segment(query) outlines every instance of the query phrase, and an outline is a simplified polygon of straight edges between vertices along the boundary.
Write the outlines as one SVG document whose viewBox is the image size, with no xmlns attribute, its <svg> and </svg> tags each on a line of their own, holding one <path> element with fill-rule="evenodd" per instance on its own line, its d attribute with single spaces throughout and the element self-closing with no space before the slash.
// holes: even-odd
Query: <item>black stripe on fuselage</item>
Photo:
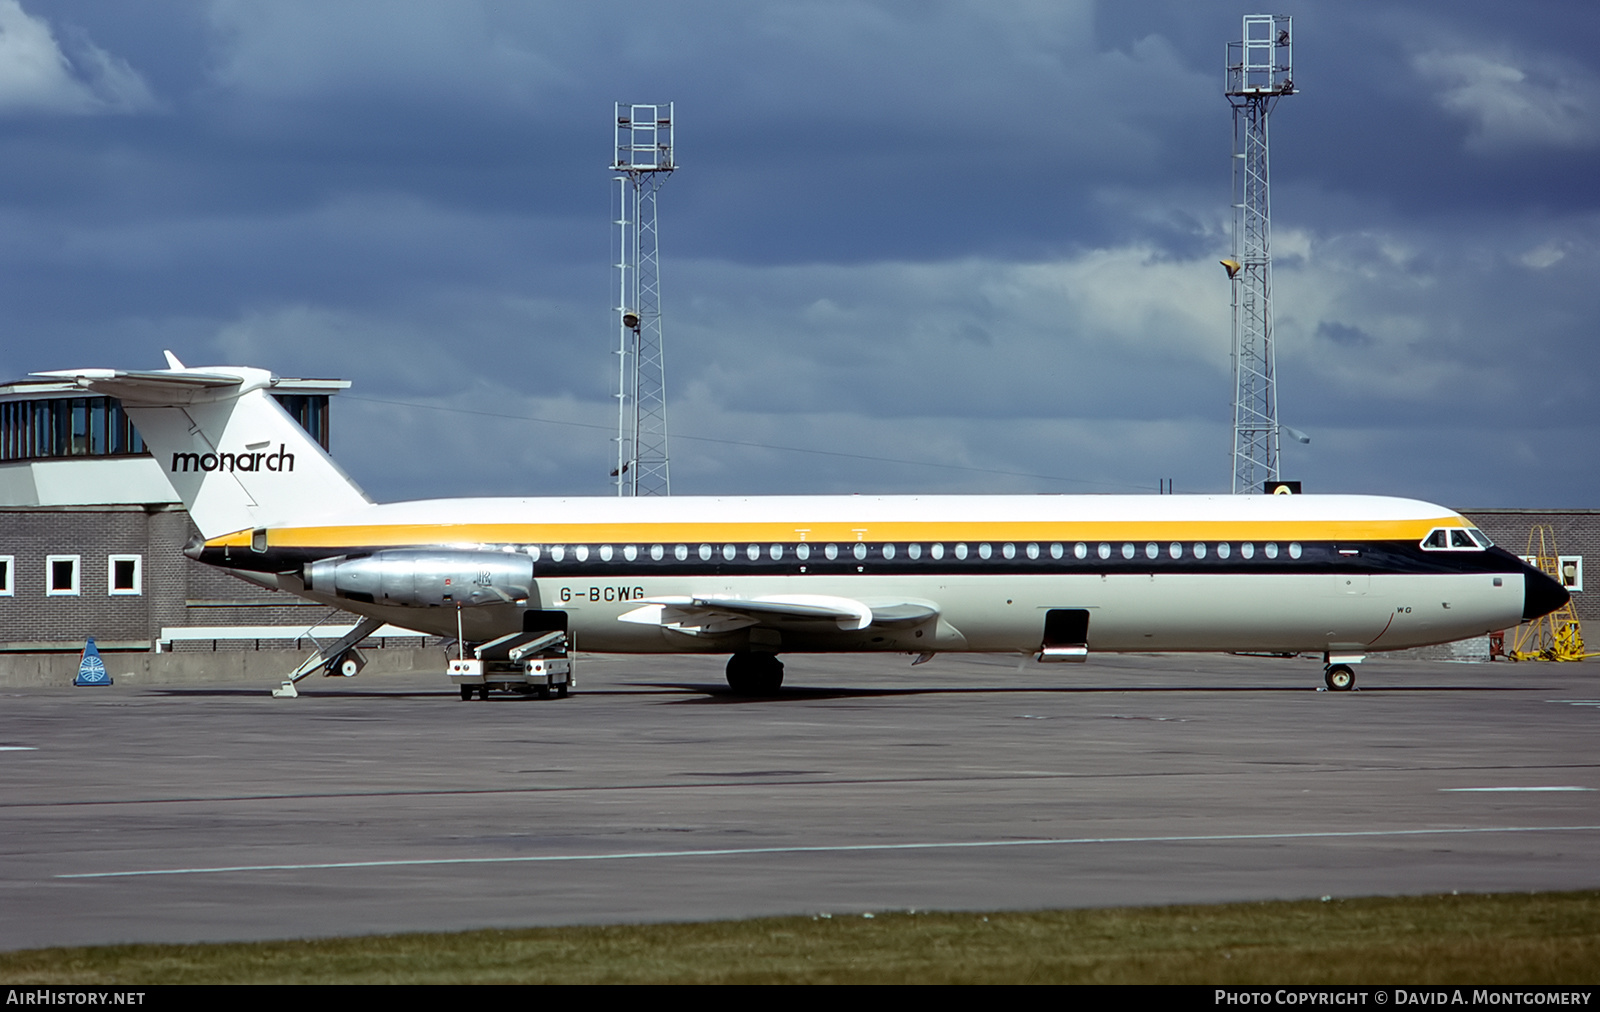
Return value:
<svg viewBox="0 0 1600 1012">
<path fill-rule="evenodd" d="M 1230 541 L 1225 557 L 1218 543 L 1205 543 L 1203 557 L 1196 552 L 1196 543 L 1107 542 L 1109 557 L 1100 557 L 1101 543 L 1085 543 L 1084 558 L 1077 557 L 1076 543 L 1062 543 L 1057 558 L 1052 544 L 1038 544 L 1033 558 L 1026 543 L 943 543 L 938 557 L 929 543 L 918 544 L 915 558 L 907 543 L 794 543 L 774 545 L 636 545 L 630 560 L 623 545 L 482 545 L 481 550 L 498 554 L 508 550 L 533 556 L 536 578 L 848 575 L 864 574 L 925 576 L 1155 573 L 1228 574 L 1320 574 L 1375 575 L 1521 574 L 1525 565 L 1500 548 L 1470 551 L 1427 551 L 1409 542 L 1334 542 L 1250 543 L 1251 557 L 1244 557 L 1244 543 Z M 207 547 L 199 559 L 214 566 L 263 572 L 295 572 L 314 560 L 340 557 L 361 557 L 380 552 L 472 552 L 457 545 L 271 549 L 263 554 L 240 548 Z M 652 557 L 654 547 L 661 547 L 661 558 Z"/>
</svg>

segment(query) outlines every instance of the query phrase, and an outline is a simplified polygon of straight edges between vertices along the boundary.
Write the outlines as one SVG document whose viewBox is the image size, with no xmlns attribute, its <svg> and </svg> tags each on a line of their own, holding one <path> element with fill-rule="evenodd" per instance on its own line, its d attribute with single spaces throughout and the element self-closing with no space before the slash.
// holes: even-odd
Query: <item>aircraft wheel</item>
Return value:
<svg viewBox="0 0 1600 1012">
<path fill-rule="evenodd" d="M 743 695 L 768 696 L 777 694 L 782 683 L 784 667 L 775 654 L 747 652 L 733 654 L 727 665 L 726 676 L 729 686 L 735 693 Z"/>
<path fill-rule="evenodd" d="M 461 700 L 466 701 L 470 700 L 473 695 L 473 686 L 466 684 L 460 685 L 460 696 Z"/>
<path fill-rule="evenodd" d="M 1325 682 L 1330 691 L 1348 691 L 1353 688 L 1355 680 L 1354 670 L 1350 666 L 1342 664 L 1336 664 L 1328 667 L 1325 673 Z"/>
<path fill-rule="evenodd" d="M 557 698 L 566 698 L 569 693 L 569 688 L 567 684 L 563 683 L 556 688 Z"/>
</svg>

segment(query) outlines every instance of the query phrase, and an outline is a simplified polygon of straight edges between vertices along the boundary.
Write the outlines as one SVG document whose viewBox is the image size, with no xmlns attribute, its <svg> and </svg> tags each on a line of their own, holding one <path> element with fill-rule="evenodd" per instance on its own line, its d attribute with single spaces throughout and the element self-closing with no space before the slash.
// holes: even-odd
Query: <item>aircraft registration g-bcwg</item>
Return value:
<svg viewBox="0 0 1600 1012">
<path fill-rule="evenodd" d="M 1372 496 L 1199 496 L 1035 495 L 446 499 L 375 505 L 268 394 L 277 378 L 265 370 L 236 367 L 185 368 L 168 352 L 169 370 L 42 372 L 120 399 L 202 533 L 187 554 L 243 578 L 365 616 L 364 636 L 384 622 L 473 644 L 548 644 L 564 635 L 591 652 L 730 654 L 726 677 L 735 691 L 772 692 L 782 683 L 780 653 L 898 651 L 927 659 L 942 651 L 1022 653 L 1042 661 L 1081 660 L 1091 651 L 1321 652 L 1330 689 L 1351 688 L 1354 664 L 1371 652 L 1447 642 L 1510 627 L 1563 605 L 1568 594 L 1557 582 L 1498 547 L 1456 512 L 1420 501 Z M 358 671 L 357 637 L 301 668 Z"/>
</svg>

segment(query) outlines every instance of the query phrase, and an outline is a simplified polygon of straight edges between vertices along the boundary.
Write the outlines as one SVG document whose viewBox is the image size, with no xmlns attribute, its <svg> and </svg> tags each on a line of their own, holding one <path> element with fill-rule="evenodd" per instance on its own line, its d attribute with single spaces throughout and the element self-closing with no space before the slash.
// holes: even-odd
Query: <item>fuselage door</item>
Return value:
<svg viewBox="0 0 1600 1012">
<path fill-rule="evenodd" d="M 1082 662 L 1086 660 L 1089 613 L 1088 609 L 1051 609 L 1046 612 L 1044 634 L 1038 659 L 1043 662 Z"/>
</svg>

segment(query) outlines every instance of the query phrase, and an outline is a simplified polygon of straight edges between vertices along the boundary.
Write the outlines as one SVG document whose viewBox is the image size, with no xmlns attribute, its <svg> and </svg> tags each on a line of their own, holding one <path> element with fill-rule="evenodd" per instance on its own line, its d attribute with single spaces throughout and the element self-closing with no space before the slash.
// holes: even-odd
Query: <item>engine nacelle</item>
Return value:
<svg viewBox="0 0 1600 1012">
<path fill-rule="evenodd" d="M 416 607 L 465 606 L 526 602 L 533 592 L 533 561 L 525 555 L 501 552 L 404 549 L 380 551 L 368 556 L 334 558 L 314 561 L 305 568 L 306 588 L 318 592 L 372 603 Z"/>
</svg>

